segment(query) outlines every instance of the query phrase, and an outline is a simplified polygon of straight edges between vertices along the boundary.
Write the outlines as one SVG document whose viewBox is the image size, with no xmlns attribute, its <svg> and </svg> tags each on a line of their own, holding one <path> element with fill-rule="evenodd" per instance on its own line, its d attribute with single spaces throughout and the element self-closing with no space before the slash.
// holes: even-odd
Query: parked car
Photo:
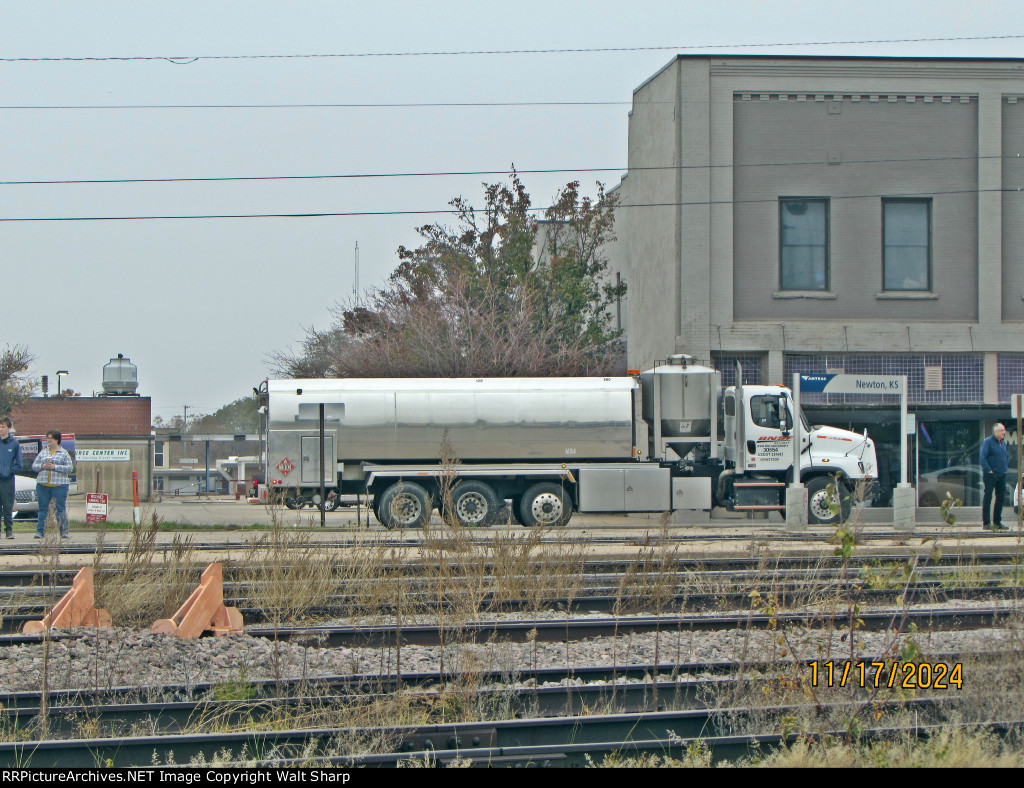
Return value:
<svg viewBox="0 0 1024 788">
<path fill-rule="evenodd" d="M 949 492 L 954 499 L 960 499 L 963 506 L 981 506 L 984 493 L 983 473 L 980 466 L 953 466 L 936 471 L 921 474 L 918 481 L 918 502 L 921 507 L 938 507 Z M 1007 483 L 1003 501 L 1008 504 L 1012 501 L 1013 489 L 1011 484 Z"/>
<path fill-rule="evenodd" d="M 36 480 L 30 477 L 15 475 L 15 500 L 12 514 L 15 518 L 19 517 L 36 519 L 38 511 L 38 502 L 36 492 Z"/>
</svg>

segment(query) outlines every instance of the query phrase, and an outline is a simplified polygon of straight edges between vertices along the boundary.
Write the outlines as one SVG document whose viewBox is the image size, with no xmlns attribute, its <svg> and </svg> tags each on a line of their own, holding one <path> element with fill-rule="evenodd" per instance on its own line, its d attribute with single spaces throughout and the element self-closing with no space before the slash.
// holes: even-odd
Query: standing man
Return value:
<svg viewBox="0 0 1024 788">
<path fill-rule="evenodd" d="M 69 524 L 67 514 L 67 500 L 73 463 L 68 452 L 61 447 L 61 431 L 53 430 L 46 434 L 47 444 L 36 457 L 33 463 L 33 470 L 38 471 L 36 488 L 39 508 L 35 538 L 40 539 L 44 536 L 46 523 L 51 501 L 53 502 L 61 537 L 65 539 L 69 538 Z"/>
<path fill-rule="evenodd" d="M 13 426 L 11 419 L 5 416 L 0 419 L 0 518 L 3 522 L 6 538 L 14 539 L 12 518 L 15 499 L 15 483 L 14 476 L 16 472 L 23 469 L 20 442 L 10 434 Z"/>
<path fill-rule="evenodd" d="M 984 489 L 982 518 L 984 530 L 1001 531 L 1009 530 L 1001 521 L 1005 489 L 1005 479 L 1008 467 L 1007 452 L 1005 439 L 1006 427 L 998 422 L 993 428 L 992 435 L 983 442 L 980 452 L 980 463 L 983 473 Z M 994 510 L 990 506 L 995 491 Z"/>
</svg>

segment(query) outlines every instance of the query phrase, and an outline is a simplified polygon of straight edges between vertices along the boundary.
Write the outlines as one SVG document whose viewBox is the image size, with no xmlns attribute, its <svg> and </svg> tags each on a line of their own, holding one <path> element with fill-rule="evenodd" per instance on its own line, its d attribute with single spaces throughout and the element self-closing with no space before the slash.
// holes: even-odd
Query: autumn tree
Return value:
<svg viewBox="0 0 1024 788">
<path fill-rule="evenodd" d="M 250 395 L 238 399 L 216 410 L 213 414 L 200 416 L 195 421 L 190 423 L 190 429 L 195 432 L 206 433 L 224 433 L 237 434 L 256 433 L 258 429 L 257 399 L 255 395 Z"/>
<path fill-rule="evenodd" d="M 484 185 L 484 207 L 478 210 L 462 197 L 451 200 L 458 226 L 432 224 L 417 229 L 424 242 L 417 249 L 398 248 L 399 264 L 385 286 L 371 293 L 363 305 L 338 305 L 332 310 L 333 324 L 326 330 L 309 329 L 298 353 L 273 354 L 270 361 L 278 373 L 291 377 L 362 377 L 535 376 L 609 374 L 621 365 L 622 351 L 611 310 L 626 288 L 607 281 L 606 245 L 613 240 L 613 198 L 598 184 L 597 199 L 581 196 L 578 182 L 565 186 L 539 220 L 519 176 L 513 171 L 508 184 Z"/>
<path fill-rule="evenodd" d="M 24 345 L 7 345 L 0 354 L 0 415 L 9 414 L 12 408 L 27 400 L 33 392 L 34 385 L 28 373 L 29 368 L 36 358 Z"/>
</svg>

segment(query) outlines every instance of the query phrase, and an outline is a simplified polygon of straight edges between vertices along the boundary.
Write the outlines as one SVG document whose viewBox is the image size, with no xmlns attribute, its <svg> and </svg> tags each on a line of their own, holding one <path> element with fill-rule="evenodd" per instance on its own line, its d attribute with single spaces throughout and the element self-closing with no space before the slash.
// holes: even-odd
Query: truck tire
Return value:
<svg viewBox="0 0 1024 788">
<path fill-rule="evenodd" d="M 422 486 L 409 482 L 399 482 L 387 488 L 382 495 L 378 507 L 378 518 L 387 529 L 423 527 L 430 519 L 432 508 L 430 497 Z"/>
<path fill-rule="evenodd" d="M 336 494 L 333 498 L 330 495 L 330 491 L 328 491 L 328 498 L 319 506 L 326 512 L 332 512 L 340 508 L 341 504 L 341 496 Z"/>
<path fill-rule="evenodd" d="M 522 497 L 519 508 L 520 521 L 525 527 L 544 526 L 565 526 L 569 522 L 572 512 L 571 502 L 561 485 L 549 482 L 541 482 L 528 489 Z"/>
<path fill-rule="evenodd" d="M 284 499 L 284 503 L 287 508 L 293 510 L 303 509 L 307 502 L 303 495 L 299 494 L 294 494 L 290 495 L 285 495 Z"/>
<path fill-rule="evenodd" d="M 461 527 L 484 527 L 492 525 L 496 520 L 499 512 L 504 502 L 500 500 L 490 485 L 478 481 L 468 480 L 457 483 L 451 491 L 452 510 L 451 514 Z"/>
<path fill-rule="evenodd" d="M 806 484 L 808 491 L 808 523 L 815 524 L 838 525 L 848 519 L 851 506 L 849 492 L 840 480 L 837 495 L 840 508 L 838 512 L 833 512 L 829 506 L 827 490 L 828 485 L 834 483 L 834 479 L 826 476 L 817 476 L 808 480 Z"/>
<path fill-rule="evenodd" d="M 520 512 L 522 496 L 513 496 L 510 500 L 508 510 L 511 519 L 508 524 L 515 523 L 521 526 L 523 525 Z"/>
</svg>

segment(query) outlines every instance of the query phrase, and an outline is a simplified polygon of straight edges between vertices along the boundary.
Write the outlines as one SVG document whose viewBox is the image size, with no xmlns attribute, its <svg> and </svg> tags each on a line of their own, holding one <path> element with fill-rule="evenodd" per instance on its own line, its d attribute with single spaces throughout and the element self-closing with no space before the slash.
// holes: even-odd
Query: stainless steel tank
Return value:
<svg viewBox="0 0 1024 788">
<path fill-rule="evenodd" d="M 638 383 L 631 377 L 608 378 L 400 379 L 316 379 L 272 380 L 268 382 L 271 443 L 276 430 L 317 434 L 320 402 L 325 404 L 325 429 L 336 430 L 340 462 L 437 462 L 443 435 L 446 431 L 456 457 L 463 461 L 530 461 L 628 459 L 633 455 L 633 393 Z"/>
<path fill-rule="evenodd" d="M 713 368 L 692 364 L 692 356 L 677 355 L 641 374 L 643 409 L 643 419 L 653 426 L 655 419 L 660 420 L 662 438 L 694 438 L 705 437 L 710 434 L 711 420 L 716 413 L 720 374 Z"/>
</svg>

